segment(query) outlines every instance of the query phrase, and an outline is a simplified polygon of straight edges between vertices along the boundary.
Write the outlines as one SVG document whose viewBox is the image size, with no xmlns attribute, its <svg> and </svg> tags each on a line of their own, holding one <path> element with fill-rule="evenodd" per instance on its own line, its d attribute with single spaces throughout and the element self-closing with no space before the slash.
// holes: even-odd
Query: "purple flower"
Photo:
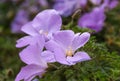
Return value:
<svg viewBox="0 0 120 81">
<path fill-rule="evenodd" d="M 45 7 L 49 5 L 48 4 L 47 0 L 39 0 L 39 4 Z"/>
<path fill-rule="evenodd" d="M 28 17 L 28 13 L 24 10 L 19 10 L 14 20 L 12 21 L 11 26 L 12 33 L 21 33 L 21 30 L 20 30 L 22 26 L 28 22 L 29 21 Z"/>
<path fill-rule="evenodd" d="M 44 67 L 37 65 L 32 64 L 30 65 L 29 65 L 22 67 L 21 71 L 20 71 L 15 80 L 16 81 L 22 81 L 20 80 L 28 81 L 32 81 L 32 79 L 36 76 L 37 76 L 41 77 L 43 73 L 44 75 L 46 67 Z"/>
<path fill-rule="evenodd" d="M 90 0 L 93 4 L 97 5 L 101 5 L 99 4 L 103 1 L 101 0 Z"/>
<path fill-rule="evenodd" d="M 39 1 L 41 0 L 25 0 L 20 6 L 20 8 L 25 9 L 28 13 L 29 11 L 29 17 L 30 15 L 30 14 L 34 14 L 38 13 L 41 9 L 42 6 L 41 5 Z"/>
<path fill-rule="evenodd" d="M 40 76 L 41 77 L 43 73 L 44 73 L 46 68 L 47 68 L 47 62 L 42 58 L 40 54 L 41 52 L 38 46 L 36 45 L 32 46 L 30 46 L 25 49 L 20 53 L 20 57 L 22 60 L 24 62 L 29 65 L 26 65 L 28 66 L 23 67 L 17 76 L 15 80 L 16 81 L 24 80 L 25 81 L 30 81 L 36 76 Z"/>
<path fill-rule="evenodd" d="M 78 48 L 82 47 L 82 45 L 83 47 L 85 43 L 89 40 L 90 34 L 88 33 L 87 32 L 80 35 L 80 33 L 74 34 L 74 32 L 70 30 L 62 30 L 64 31 L 59 31 L 55 33 L 53 37 L 54 37 L 54 39 L 47 42 L 45 45 L 46 48 L 51 51 L 54 52 L 54 55 L 56 59 L 56 61 L 62 64 L 69 65 L 73 65 L 77 63 L 78 62 L 84 61 L 86 60 L 90 60 L 90 58 L 86 52 L 76 52 Z"/>
<path fill-rule="evenodd" d="M 43 36 L 46 38 L 50 39 L 51 37 L 52 39 L 52 34 L 55 33 L 55 32 L 60 30 L 62 22 L 60 15 L 54 10 L 44 10 L 44 11 L 39 13 L 34 19 L 34 20 L 24 25 L 21 30 L 31 36 L 26 36 L 22 38 L 17 41 L 16 47 L 23 47 L 27 45 L 34 45 L 36 43 L 40 43 L 41 45 L 41 42 L 39 40 L 43 41 Z"/>
<path fill-rule="evenodd" d="M 88 0 L 56 0 L 55 2 L 54 9 L 56 9 L 60 14 L 64 16 L 68 16 L 72 14 L 73 12 L 79 8 L 84 7 L 86 5 L 87 1 Z"/>
<path fill-rule="evenodd" d="M 32 17 L 31 18 L 31 14 L 33 16 L 38 13 L 41 9 L 41 7 L 47 7 L 48 5 L 47 1 L 45 0 L 25 0 L 20 6 L 18 11 L 14 19 L 11 24 L 11 31 L 14 33 L 21 33 L 21 30 L 20 30 L 23 25 L 30 21 Z M 11 0 L 14 2 L 18 2 L 21 0 Z"/>
<path fill-rule="evenodd" d="M 103 5 L 102 3 L 102 7 L 106 8 L 106 7 L 110 9 L 111 9 L 115 8 L 118 4 L 118 0 L 104 0 Z"/>
<path fill-rule="evenodd" d="M 112 0 L 109 5 L 109 8 L 112 9 L 116 7 L 119 3 L 118 0 Z"/>
<path fill-rule="evenodd" d="M 38 44 L 39 46 L 43 47 L 45 43 L 45 40 L 43 36 L 39 35 L 35 36 L 26 36 L 18 40 L 17 41 L 16 47 L 20 48 L 25 46 Z"/>
<path fill-rule="evenodd" d="M 45 36 L 46 37 L 51 38 L 53 33 L 60 30 L 62 23 L 62 21 L 60 15 L 57 13 L 58 12 L 52 9 L 47 9 L 49 10 L 45 10 L 39 13 L 33 20 L 33 21 L 30 22 L 23 26 L 21 30 L 26 33 L 32 36 L 39 35 L 41 34 Z"/>
<path fill-rule="evenodd" d="M 85 28 L 89 28 L 96 31 L 97 32 L 101 30 L 104 24 L 104 21 L 106 17 L 104 13 L 104 9 L 100 7 L 96 8 L 95 8 L 90 12 L 85 14 L 79 19 L 78 24 L 80 27 Z"/>
<path fill-rule="evenodd" d="M 54 56 L 52 52 L 48 51 L 46 51 L 42 52 L 43 47 L 40 47 L 42 46 L 35 44 L 37 45 L 33 45 L 29 46 L 21 52 L 20 51 L 20 55 L 19 53 L 21 59 L 24 63 L 29 64 L 27 66 L 23 67 L 17 76 L 15 80 L 16 81 L 24 80 L 25 81 L 30 81 L 36 76 L 43 77 L 41 76 L 45 73 L 45 69 L 49 66 L 47 66 L 47 62 L 55 62 Z"/>
</svg>

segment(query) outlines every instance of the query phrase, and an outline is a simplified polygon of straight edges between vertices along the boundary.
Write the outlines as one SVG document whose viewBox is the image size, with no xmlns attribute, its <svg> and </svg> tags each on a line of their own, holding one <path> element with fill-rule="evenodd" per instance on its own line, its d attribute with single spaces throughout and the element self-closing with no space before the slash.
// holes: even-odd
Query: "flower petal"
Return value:
<svg viewBox="0 0 120 81">
<path fill-rule="evenodd" d="M 41 48 L 42 49 L 44 47 L 45 41 L 44 37 L 41 35 L 37 36 L 26 36 L 18 40 L 17 41 L 16 47 L 21 48 L 19 47 L 23 47 L 29 45 L 33 45 L 38 44 Z"/>
<path fill-rule="evenodd" d="M 84 32 L 86 33 L 82 33 L 79 37 L 79 35 L 75 37 L 73 41 L 72 42 L 72 47 L 74 51 L 83 46 L 84 46 L 85 43 L 87 43 L 90 37 L 90 34 L 88 32 Z"/>
<path fill-rule="evenodd" d="M 74 32 L 70 30 L 64 30 L 56 32 L 53 36 L 55 41 L 61 46 L 65 49 L 69 47 L 71 44 L 74 37 Z"/>
<path fill-rule="evenodd" d="M 19 81 L 23 80 L 26 81 L 30 81 L 36 76 L 41 75 L 45 72 L 45 68 L 42 67 L 37 65 L 31 64 L 32 65 L 28 65 L 24 67 L 23 67 L 17 76 L 15 80 L 15 81 Z M 32 77 L 32 78 L 31 79 L 31 77 Z"/>
<path fill-rule="evenodd" d="M 65 52 L 61 47 L 61 46 L 54 41 L 52 40 L 48 41 L 45 45 L 46 49 L 47 49 L 53 52 L 55 57 L 56 61 L 62 64 L 66 64 L 67 66 L 68 62 L 66 61 L 66 57 Z"/>
<path fill-rule="evenodd" d="M 47 65 L 46 61 L 42 58 L 40 54 L 41 54 L 41 48 L 37 45 L 32 45 L 30 46 L 29 46 L 26 48 L 21 52 L 19 53 L 21 54 L 19 54 L 22 61 L 27 64 L 36 64 L 42 66 L 47 67 Z"/>
<path fill-rule="evenodd" d="M 38 34 L 37 29 L 36 31 L 34 27 L 33 29 L 32 23 L 30 22 L 26 24 L 20 29 L 27 34 L 28 34 L 32 36 L 38 35 L 39 33 Z"/>
<path fill-rule="evenodd" d="M 55 48 L 55 51 L 54 52 L 56 61 L 62 64 L 69 65 L 69 64 L 66 60 L 66 56 L 64 51 L 63 50 L 59 48 Z"/>
<path fill-rule="evenodd" d="M 26 36 L 18 40 L 17 41 L 16 47 L 20 48 L 28 45 L 29 43 L 30 45 L 31 39 L 33 37 L 29 36 Z"/>
<path fill-rule="evenodd" d="M 78 52 L 72 57 L 68 56 L 67 59 L 68 62 L 72 65 L 76 64 L 78 62 L 89 60 L 91 59 L 87 53 L 85 52 Z"/>
<path fill-rule="evenodd" d="M 46 49 L 50 51 L 54 52 L 55 49 L 53 48 L 58 48 L 59 46 L 55 41 L 51 40 L 45 43 L 45 45 Z"/>
<path fill-rule="evenodd" d="M 56 62 L 54 55 L 55 54 L 49 51 L 44 51 L 41 53 L 42 59 L 43 57 L 46 61 L 47 62 Z"/>
<path fill-rule="evenodd" d="M 60 16 L 57 11 L 56 11 L 52 9 L 47 9 L 49 10 L 45 10 L 39 13 L 34 19 L 32 23 L 32 24 L 36 29 L 40 30 L 41 29 L 45 31 L 46 32 L 50 32 L 51 31 L 52 32 L 60 30 L 62 24 L 62 20 Z"/>
</svg>

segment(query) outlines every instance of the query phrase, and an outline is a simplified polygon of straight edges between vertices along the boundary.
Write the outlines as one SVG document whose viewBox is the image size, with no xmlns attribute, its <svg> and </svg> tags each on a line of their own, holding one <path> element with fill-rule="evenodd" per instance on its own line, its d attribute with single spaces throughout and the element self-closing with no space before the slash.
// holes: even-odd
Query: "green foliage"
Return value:
<svg viewBox="0 0 120 81">
<path fill-rule="evenodd" d="M 114 52 L 115 50 L 118 51 L 120 54 L 120 36 L 119 38 L 120 34 L 120 9 L 119 11 L 120 6 L 119 4 L 119 6 L 115 8 L 115 9 L 110 12 L 112 13 L 107 13 L 108 18 L 106 20 L 105 31 L 106 31 L 104 35 L 104 37 L 106 40 L 108 46 L 111 51 L 113 50 Z"/>
<path fill-rule="evenodd" d="M 20 39 L 20 36 L 12 34 L 7 32 L 8 33 L 4 32 L 4 34 L 1 34 L 0 39 L 0 81 L 14 81 L 14 79 L 16 75 L 19 71 L 22 65 L 23 65 L 20 60 L 18 54 L 19 50 L 15 48 L 17 47 L 15 47 L 16 41 L 19 37 Z M 7 28 L 6 31 L 8 31 Z"/>
</svg>

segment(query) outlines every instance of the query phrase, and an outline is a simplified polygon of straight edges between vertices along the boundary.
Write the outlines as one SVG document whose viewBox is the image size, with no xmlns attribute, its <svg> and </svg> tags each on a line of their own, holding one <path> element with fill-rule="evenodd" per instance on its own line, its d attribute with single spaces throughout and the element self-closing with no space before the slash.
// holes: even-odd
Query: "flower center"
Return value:
<svg viewBox="0 0 120 81">
<path fill-rule="evenodd" d="M 47 36 L 48 34 L 49 33 L 43 30 L 40 30 L 39 33 L 44 35 Z"/>
<path fill-rule="evenodd" d="M 71 56 L 72 58 L 73 54 L 73 51 L 71 47 L 68 47 L 70 48 L 66 50 L 66 56 Z"/>
</svg>

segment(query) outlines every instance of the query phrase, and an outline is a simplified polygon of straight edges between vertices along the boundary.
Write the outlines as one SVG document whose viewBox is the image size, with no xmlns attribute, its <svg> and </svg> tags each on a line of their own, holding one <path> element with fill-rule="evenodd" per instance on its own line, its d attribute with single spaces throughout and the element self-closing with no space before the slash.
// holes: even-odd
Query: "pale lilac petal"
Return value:
<svg viewBox="0 0 120 81">
<path fill-rule="evenodd" d="M 65 50 L 64 52 L 62 49 L 58 48 L 53 48 L 56 50 L 54 52 L 56 61 L 62 64 L 69 65 L 69 64 L 66 60 Z"/>
<path fill-rule="evenodd" d="M 45 45 L 46 49 L 52 51 L 53 53 L 55 49 L 53 48 L 58 48 L 59 46 L 55 41 L 51 40 L 45 43 Z"/>
<path fill-rule="evenodd" d="M 47 64 L 43 58 L 41 56 L 41 50 L 38 45 L 32 45 L 30 46 L 29 46 L 26 48 L 21 52 L 19 53 L 21 54 L 19 54 L 22 61 L 27 64 L 36 64 L 41 66 L 45 66 L 46 68 Z"/>
<path fill-rule="evenodd" d="M 74 38 L 80 35 L 82 33 L 76 33 L 74 37 Z"/>
<path fill-rule="evenodd" d="M 53 62 L 56 62 L 54 55 L 55 54 L 49 51 L 43 51 L 41 54 L 42 58 L 45 60 L 47 61 L 45 62 L 51 62 L 49 63 Z"/>
<path fill-rule="evenodd" d="M 42 30 L 47 31 L 45 32 L 54 31 L 60 30 L 62 24 L 62 20 L 60 16 L 57 11 L 56 11 L 52 9 L 47 9 L 49 10 L 45 10 L 39 13 L 34 19 L 32 23 L 33 26 L 39 30 L 41 29 Z"/>
<path fill-rule="evenodd" d="M 55 60 L 58 62 L 62 63 L 63 64 L 67 64 L 66 59 L 65 50 L 61 48 L 63 47 L 54 41 L 52 40 L 51 40 L 49 41 L 45 44 L 46 49 L 49 50 L 54 53 Z"/>
<path fill-rule="evenodd" d="M 42 49 L 45 43 L 45 40 L 43 36 L 39 35 L 40 36 L 26 36 L 18 40 L 17 41 L 16 47 L 21 48 L 19 47 L 23 47 L 29 45 L 33 45 L 38 44 L 41 48 Z"/>
<path fill-rule="evenodd" d="M 45 46 L 46 48 L 47 49 L 53 52 L 55 57 L 56 61 L 62 64 L 68 64 L 66 60 L 65 50 L 62 49 L 61 46 L 54 41 L 52 40 L 51 40 L 47 42 Z"/>
<path fill-rule="evenodd" d="M 22 80 L 27 81 L 31 81 L 35 76 L 42 75 L 45 71 L 46 68 L 44 68 L 40 66 L 32 64 L 30 65 L 26 65 L 28 66 L 23 67 L 17 76 L 15 80 L 16 81 L 21 81 Z M 32 77 L 32 78 L 31 79 L 31 77 Z"/>
<path fill-rule="evenodd" d="M 74 37 L 74 32 L 70 30 L 64 30 L 56 32 L 53 36 L 55 41 L 59 44 L 64 48 L 68 48 L 71 44 Z"/>
<path fill-rule="evenodd" d="M 56 11 L 54 11 L 55 13 L 51 15 L 51 17 L 48 22 L 49 22 L 48 25 L 49 27 L 48 27 L 48 30 L 50 30 L 50 32 L 54 33 L 55 31 L 59 31 L 61 29 L 61 26 L 62 26 L 62 20 L 60 16 Z M 56 14 L 55 13 L 56 13 Z"/>
<path fill-rule="evenodd" d="M 37 29 L 36 31 L 34 27 L 33 29 L 32 23 L 30 22 L 26 24 L 22 27 L 22 29 L 21 30 L 27 34 L 31 35 L 32 36 L 38 35 Z"/>
<path fill-rule="evenodd" d="M 90 37 L 90 34 L 88 32 L 84 32 L 86 33 L 82 33 L 81 35 L 76 36 L 72 42 L 72 47 L 74 51 L 83 46 L 84 46 L 84 43 L 85 45 L 88 41 Z"/>
<path fill-rule="evenodd" d="M 86 60 L 90 60 L 91 59 L 89 55 L 85 52 L 77 52 L 73 57 L 67 56 L 67 61 L 72 65 L 73 63 L 73 65 L 79 62 L 86 61 Z"/>
<path fill-rule="evenodd" d="M 20 48 L 28 45 L 29 43 L 30 45 L 31 39 L 33 37 L 29 36 L 26 36 L 18 40 L 17 41 L 16 47 Z"/>
</svg>

